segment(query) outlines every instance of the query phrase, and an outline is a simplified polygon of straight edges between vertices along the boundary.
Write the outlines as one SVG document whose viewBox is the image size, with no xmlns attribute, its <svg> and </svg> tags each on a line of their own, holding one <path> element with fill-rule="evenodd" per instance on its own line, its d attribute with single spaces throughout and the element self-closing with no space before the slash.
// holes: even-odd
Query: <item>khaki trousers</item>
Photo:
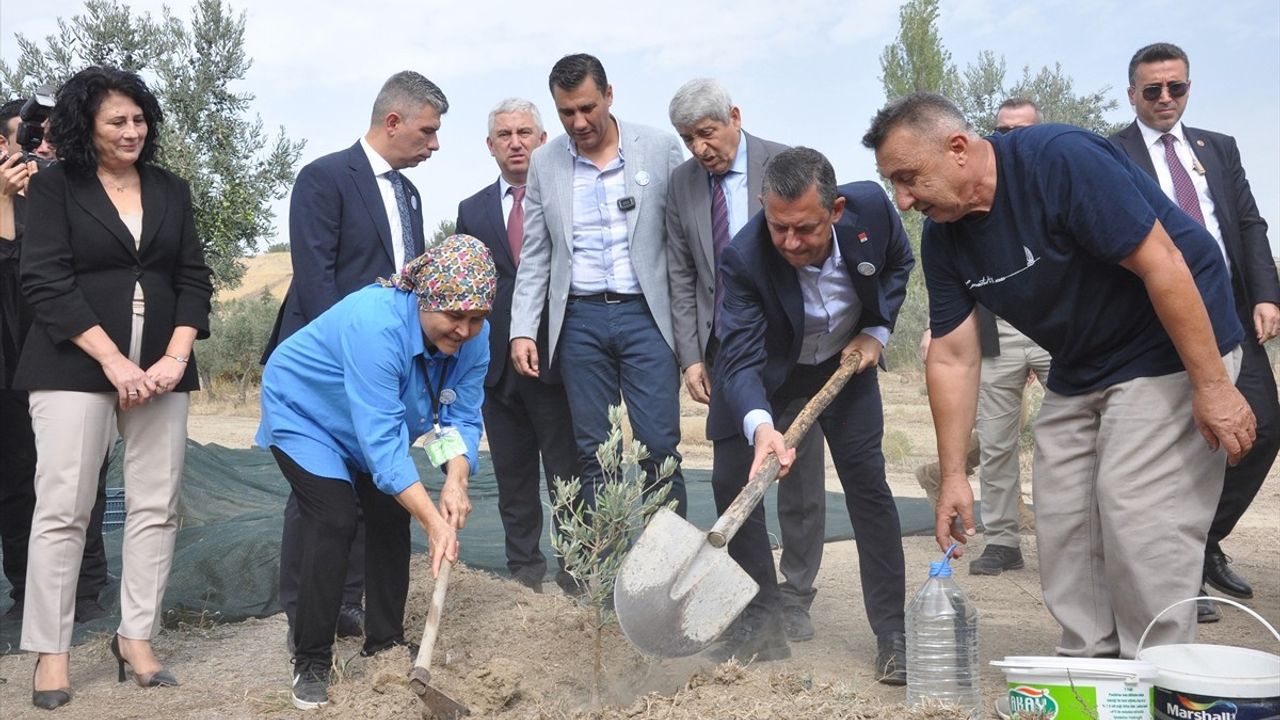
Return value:
<svg viewBox="0 0 1280 720">
<path fill-rule="evenodd" d="M 1041 581 L 1045 603 L 1063 629 L 1058 654 L 1080 657 L 1134 657 L 1141 634 L 1156 615 L 1175 601 L 1198 595 L 1206 539 L 1222 487 L 1225 451 L 1211 451 L 1197 429 L 1191 412 L 1192 390 L 1186 372 L 1157 377 L 1139 378 L 1077 397 L 1047 392 L 1037 421 L 1034 496 Z M 1193 643 L 1196 627 L 1195 604 L 1186 604 L 1160 617 L 1145 644 Z M 1241 354 L 1238 348 L 1222 358 L 1233 381 L 1238 373 Z"/>
<path fill-rule="evenodd" d="M 26 604 L 20 648 L 41 653 L 65 653 L 70 647 L 73 627 L 75 592 L 87 526 L 96 491 L 98 470 L 117 429 L 124 441 L 124 476 L 127 517 L 124 529 L 120 636 L 131 639 L 150 640 L 159 628 L 161 604 L 168 581 L 177 529 L 177 504 L 186 446 L 188 393 L 166 393 L 137 408 L 119 412 L 117 394 L 64 391 L 32 391 L 29 398 L 37 455 L 35 484 L 36 502 L 29 545 Z M 135 315 L 130 359 L 136 362 L 143 318 Z"/>
</svg>

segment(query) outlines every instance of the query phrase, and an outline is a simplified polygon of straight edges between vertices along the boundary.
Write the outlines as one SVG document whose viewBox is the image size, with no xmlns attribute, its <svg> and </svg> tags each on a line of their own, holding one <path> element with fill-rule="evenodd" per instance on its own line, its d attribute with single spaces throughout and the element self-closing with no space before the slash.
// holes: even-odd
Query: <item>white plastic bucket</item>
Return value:
<svg viewBox="0 0 1280 720">
<path fill-rule="evenodd" d="M 1074 658 L 1050 656 L 1012 656 L 990 664 L 1004 670 L 1009 690 L 1010 708 L 1013 718 L 1046 717 L 1056 720 L 1151 720 L 1150 697 L 1157 670 L 1151 663 L 1133 660 Z"/>
<path fill-rule="evenodd" d="M 1158 669 L 1152 698 L 1154 720 L 1280 720 L 1280 656 L 1253 649 L 1207 644 L 1177 644 L 1143 648 L 1147 633 L 1162 614 L 1177 606 L 1200 598 L 1192 598 L 1172 604 L 1154 618 L 1139 641 L 1137 659 L 1151 663 Z M 1280 641 L 1280 633 L 1264 619 L 1242 604 L 1223 598 L 1209 598 L 1240 608 L 1258 620 Z"/>
</svg>

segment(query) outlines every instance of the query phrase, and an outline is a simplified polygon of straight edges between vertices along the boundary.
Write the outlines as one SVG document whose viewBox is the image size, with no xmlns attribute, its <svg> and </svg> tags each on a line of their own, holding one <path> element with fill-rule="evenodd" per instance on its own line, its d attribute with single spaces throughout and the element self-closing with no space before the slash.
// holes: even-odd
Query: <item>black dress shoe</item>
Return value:
<svg viewBox="0 0 1280 720">
<path fill-rule="evenodd" d="M 76 598 L 74 609 L 74 623 L 79 624 L 87 622 L 106 616 L 107 612 L 102 606 L 96 598 L 86 598 Z"/>
<path fill-rule="evenodd" d="M 883 684 L 901 686 L 907 683 L 906 668 L 905 635 L 901 632 L 891 632 L 877 638 L 878 651 L 875 662 L 875 673 L 877 681 Z"/>
<path fill-rule="evenodd" d="M 1214 588 L 1228 595 L 1242 599 L 1253 599 L 1253 589 L 1245 580 L 1230 567 L 1231 559 L 1220 551 L 1208 551 L 1205 556 L 1204 573 L 1204 581 Z"/>
<path fill-rule="evenodd" d="M 706 651 L 706 657 L 717 663 L 722 663 L 736 657 L 740 663 L 773 661 L 791 658 L 791 652 L 779 613 L 749 606 L 731 627 L 732 632 L 723 640 Z"/>
<path fill-rule="evenodd" d="M 1211 600 L 1198 599 L 1196 603 L 1197 615 L 1197 623 L 1214 623 L 1220 620 L 1221 616 L 1215 602 Z"/>
<path fill-rule="evenodd" d="M 358 604 L 343 604 L 340 608 L 336 628 L 336 636 L 340 638 L 353 637 L 360 637 L 364 635 L 365 610 Z"/>
</svg>

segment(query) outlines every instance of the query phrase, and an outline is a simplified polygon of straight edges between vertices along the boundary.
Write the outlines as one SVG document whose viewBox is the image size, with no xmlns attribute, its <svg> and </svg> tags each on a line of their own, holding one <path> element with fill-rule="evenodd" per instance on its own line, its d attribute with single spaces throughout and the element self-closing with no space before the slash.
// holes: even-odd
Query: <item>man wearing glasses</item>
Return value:
<svg viewBox="0 0 1280 720">
<path fill-rule="evenodd" d="M 1157 180 L 1165 194 L 1212 235 L 1227 264 L 1237 313 L 1244 330 L 1242 365 L 1236 385 L 1257 416 L 1257 435 L 1252 453 L 1225 472 L 1222 494 L 1208 535 L 1202 580 L 1208 585 L 1231 596 L 1246 599 L 1254 597 L 1249 583 L 1232 569 L 1221 545 L 1255 497 L 1280 449 L 1280 407 L 1275 380 L 1262 344 L 1280 334 L 1280 287 L 1267 236 L 1267 224 L 1260 215 L 1244 171 L 1234 137 L 1185 126 L 1180 122 L 1190 96 L 1189 61 L 1183 49 L 1168 43 L 1155 43 L 1137 51 L 1130 62 L 1128 96 L 1138 119 L 1110 139 L 1140 167 Z M 1198 606 L 1199 622 L 1215 622 L 1220 616 L 1211 602 L 1203 601 Z"/>
</svg>

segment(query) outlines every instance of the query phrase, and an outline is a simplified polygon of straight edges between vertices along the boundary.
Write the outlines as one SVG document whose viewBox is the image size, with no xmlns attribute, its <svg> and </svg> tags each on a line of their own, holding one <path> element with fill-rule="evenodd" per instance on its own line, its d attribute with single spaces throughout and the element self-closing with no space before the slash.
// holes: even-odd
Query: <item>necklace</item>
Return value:
<svg viewBox="0 0 1280 720">
<path fill-rule="evenodd" d="M 122 193 L 127 189 L 132 188 L 136 183 L 131 179 L 122 182 L 118 182 L 113 178 L 109 176 L 105 176 L 99 173 L 99 179 L 111 189 L 118 193 Z"/>
</svg>

